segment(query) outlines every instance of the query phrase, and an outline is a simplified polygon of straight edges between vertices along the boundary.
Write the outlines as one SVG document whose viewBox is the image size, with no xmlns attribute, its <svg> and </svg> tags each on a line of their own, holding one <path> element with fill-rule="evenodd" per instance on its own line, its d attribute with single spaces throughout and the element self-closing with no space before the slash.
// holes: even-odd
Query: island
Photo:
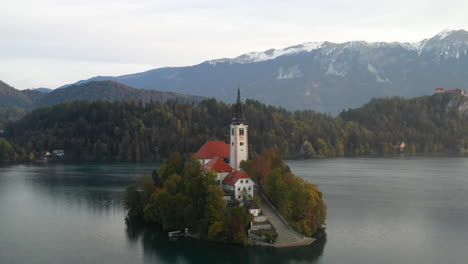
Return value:
<svg viewBox="0 0 468 264">
<path fill-rule="evenodd" d="M 221 141 L 207 141 L 196 153 L 185 158 L 178 152 L 173 152 L 163 163 L 161 167 L 153 172 L 152 177 L 144 176 L 126 189 L 125 204 L 128 220 L 139 219 L 150 225 L 156 225 L 173 235 L 183 232 L 194 238 L 226 243 L 282 247 L 309 245 L 314 241 L 313 234 L 324 227 L 327 209 L 321 193 L 316 185 L 309 183 L 294 175 L 281 159 L 278 149 L 272 148 L 265 151 L 262 155 L 248 160 L 248 126 L 244 114 L 239 90 L 238 89 L 237 100 L 233 107 L 233 116 L 229 129 L 229 142 Z"/>
</svg>

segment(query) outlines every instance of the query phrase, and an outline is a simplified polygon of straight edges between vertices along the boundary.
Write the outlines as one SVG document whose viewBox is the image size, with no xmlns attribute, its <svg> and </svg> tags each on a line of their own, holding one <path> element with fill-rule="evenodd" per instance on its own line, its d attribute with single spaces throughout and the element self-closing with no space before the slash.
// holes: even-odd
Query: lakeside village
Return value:
<svg viewBox="0 0 468 264">
<path fill-rule="evenodd" d="M 233 116 L 229 126 L 229 143 L 222 141 L 206 141 L 196 153 L 184 161 L 180 153 L 173 153 L 164 162 L 161 167 L 153 172 L 152 178 L 141 179 L 126 189 L 125 206 L 128 210 L 127 219 L 141 219 L 149 225 L 155 224 L 167 231 L 174 230 L 168 233 L 169 237 L 185 236 L 217 242 L 278 247 L 307 246 L 316 240 L 310 236 L 325 225 L 326 207 L 322 199 L 322 194 L 316 186 L 292 174 L 275 149 L 271 149 L 253 160 L 248 160 L 248 125 L 244 115 L 239 89 L 236 102 L 233 106 Z"/>
</svg>

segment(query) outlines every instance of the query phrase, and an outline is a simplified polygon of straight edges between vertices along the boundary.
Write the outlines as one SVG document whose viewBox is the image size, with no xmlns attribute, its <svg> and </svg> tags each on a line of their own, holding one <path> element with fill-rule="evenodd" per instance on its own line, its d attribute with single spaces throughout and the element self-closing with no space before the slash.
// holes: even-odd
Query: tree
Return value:
<svg viewBox="0 0 468 264">
<path fill-rule="evenodd" d="M 314 158 L 316 154 L 314 149 L 311 143 L 307 141 L 304 148 L 304 153 L 306 158 Z"/>
<path fill-rule="evenodd" d="M 4 163 L 15 162 L 16 160 L 16 154 L 12 145 L 6 140 L 2 138 L 0 138 L 0 163 Z"/>
<path fill-rule="evenodd" d="M 132 219 L 139 218 L 143 217 L 143 203 L 140 194 L 136 185 L 137 184 L 132 184 L 126 188 L 126 191 L 124 201 L 124 205 L 126 210 L 128 210 L 127 215 L 127 217 Z"/>
</svg>

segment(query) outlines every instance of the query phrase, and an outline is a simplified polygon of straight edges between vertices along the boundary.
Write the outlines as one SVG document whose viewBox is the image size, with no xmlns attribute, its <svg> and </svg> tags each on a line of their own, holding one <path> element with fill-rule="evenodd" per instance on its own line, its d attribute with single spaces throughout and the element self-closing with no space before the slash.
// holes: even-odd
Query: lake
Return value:
<svg viewBox="0 0 468 264">
<path fill-rule="evenodd" d="M 394 157 L 390 158 L 349 158 L 291 161 L 287 162 L 295 174 L 318 185 L 328 206 L 326 236 L 308 247 L 281 249 L 233 246 L 190 240 L 169 241 L 164 234 L 137 226 L 126 226 L 123 199 L 125 187 L 142 174 L 149 173 L 160 164 L 154 163 L 135 163 L 37 164 L 5 166 L 0 167 L 0 263 L 213 263 L 380 263 L 468 263 L 468 157 Z"/>
</svg>

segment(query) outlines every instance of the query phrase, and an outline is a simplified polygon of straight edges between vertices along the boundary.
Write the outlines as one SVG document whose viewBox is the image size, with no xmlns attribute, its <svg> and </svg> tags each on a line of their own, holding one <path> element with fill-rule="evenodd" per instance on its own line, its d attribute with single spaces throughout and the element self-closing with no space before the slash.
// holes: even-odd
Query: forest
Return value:
<svg viewBox="0 0 468 264">
<path fill-rule="evenodd" d="M 98 101 L 94 102 L 78 101 L 33 110 L 17 121 L 6 124 L 3 134 L 4 139 L 12 145 L 15 153 L 9 162 L 24 161 L 37 158 L 41 151 L 60 149 L 65 150 L 67 160 L 84 161 L 148 161 L 161 160 L 174 151 L 187 155 L 194 152 L 207 140 L 224 140 L 232 115 L 231 105 L 212 99 L 196 103 L 173 101 L 144 103 L 134 100 L 111 102 Z M 413 99 L 395 98 L 375 99 L 362 107 L 345 111 L 336 117 L 307 110 L 291 112 L 281 108 L 266 105 L 254 100 L 245 100 L 244 111 L 249 127 L 249 156 L 254 158 L 268 148 L 275 147 L 280 151 L 282 157 L 290 158 L 301 157 L 307 158 L 364 155 L 377 155 L 400 152 L 396 146 L 405 141 L 407 147 L 404 151 L 408 153 L 425 152 L 459 152 L 467 149 L 468 137 L 468 124 L 465 113 L 457 108 L 465 102 L 465 98 L 447 94 L 438 94 Z"/>
</svg>

